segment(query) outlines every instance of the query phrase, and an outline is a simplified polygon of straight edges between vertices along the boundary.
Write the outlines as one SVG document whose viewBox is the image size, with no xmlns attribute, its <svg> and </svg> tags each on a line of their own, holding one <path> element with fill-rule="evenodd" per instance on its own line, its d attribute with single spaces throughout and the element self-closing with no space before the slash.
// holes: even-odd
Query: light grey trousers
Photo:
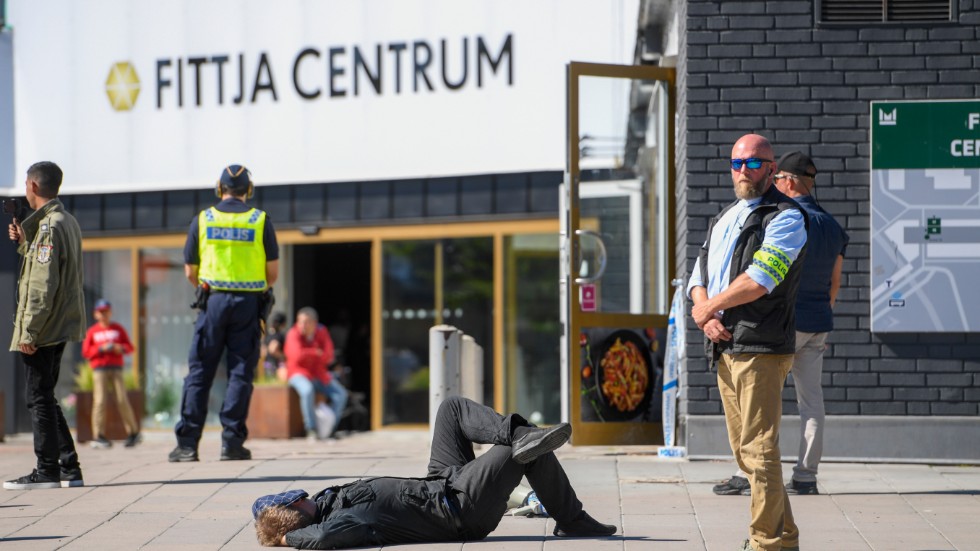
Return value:
<svg viewBox="0 0 980 551">
<path fill-rule="evenodd" d="M 828 332 L 811 333 L 796 331 L 796 350 L 791 374 L 794 382 L 801 421 L 800 447 L 797 464 L 793 468 L 793 479 L 800 482 L 815 482 L 822 454 L 825 411 L 822 384 L 823 359 Z M 739 471 L 736 476 L 748 478 L 746 473 Z"/>
<path fill-rule="evenodd" d="M 798 461 L 794 469 L 793 479 L 800 482 L 815 482 L 819 463 L 822 456 L 825 413 L 822 385 L 823 359 L 828 332 L 810 333 L 796 331 L 796 350 L 793 367 L 791 371 L 796 391 L 797 401 L 801 422 L 801 435 Z"/>
</svg>

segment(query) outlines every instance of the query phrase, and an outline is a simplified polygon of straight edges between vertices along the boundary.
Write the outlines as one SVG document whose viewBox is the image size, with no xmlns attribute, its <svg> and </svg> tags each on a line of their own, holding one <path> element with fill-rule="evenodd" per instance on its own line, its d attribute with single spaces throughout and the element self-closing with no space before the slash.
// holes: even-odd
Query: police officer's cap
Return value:
<svg viewBox="0 0 980 551">
<path fill-rule="evenodd" d="M 246 167 L 237 164 L 233 164 L 223 168 L 219 181 L 222 188 L 238 192 L 246 192 L 252 185 L 252 181 L 250 172 Z"/>
</svg>

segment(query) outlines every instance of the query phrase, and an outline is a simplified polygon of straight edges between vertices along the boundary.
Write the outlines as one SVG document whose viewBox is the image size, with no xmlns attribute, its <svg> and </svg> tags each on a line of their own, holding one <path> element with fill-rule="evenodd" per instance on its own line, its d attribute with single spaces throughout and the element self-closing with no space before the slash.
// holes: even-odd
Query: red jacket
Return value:
<svg viewBox="0 0 980 551">
<path fill-rule="evenodd" d="M 123 355 L 133 353 L 133 347 L 124 328 L 117 323 L 111 322 L 106 328 L 97 322 L 88 329 L 82 344 L 82 356 L 89 360 L 91 368 L 96 369 L 104 367 L 120 367 L 124 365 Z M 109 348 L 114 344 L 119 344 L 124 352 L 120 353 L 109 350 L 103 350 L 103 347 Z"/>
<path fill-rule="evenodd" d="M 326 327 L 319 323 L 312 339 L 308 340 L 302 334 L 298 326 L 294 325 L 287 333 L 284 348 L 284 353 L 286 358 L 287 378 L 300 374 L 311 380 L 317 379 L 328 385 L 332 378 L 326 368 L 334 360 L 334 346 Z"/>
</svg>

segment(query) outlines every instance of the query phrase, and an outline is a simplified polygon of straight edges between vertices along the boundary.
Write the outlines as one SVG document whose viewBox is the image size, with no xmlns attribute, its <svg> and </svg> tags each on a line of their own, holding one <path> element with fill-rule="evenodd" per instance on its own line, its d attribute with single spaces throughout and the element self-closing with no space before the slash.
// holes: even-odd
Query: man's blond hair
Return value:
<svg viewBox="0 0 980 551">
<path fill-rule="evenodd" d="M 276 546 L 280 545 L 285 534 L 296 529 L 304 527 L 310 524 L 310 520 L 298 510 L 292 508 L 279 506 L 273 506 L 263 509 L 259 514 L 255 523 L 257 539 L 262 546 Z"/>
</svg>

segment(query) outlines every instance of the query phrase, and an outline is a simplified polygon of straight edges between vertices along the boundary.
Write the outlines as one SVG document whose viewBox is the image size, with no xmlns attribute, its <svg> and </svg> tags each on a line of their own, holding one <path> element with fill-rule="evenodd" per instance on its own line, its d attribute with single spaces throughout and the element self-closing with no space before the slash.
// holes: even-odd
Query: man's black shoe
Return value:
<svg viewBox="0 0 980 551">
<path fill-rule="evenodd" d="M 52 489 L 61 487 L 61 482 L 58 478 L 47 476 L 39 472 L 35 469 L 29 474 L 13 480 L 7 481 L 3 484 L 4 489 L 19 490 Z"/>
<path fill-rule="evenodd" d="M 523 427 L 515 428 L 515 437 L 512 443 L 512 459 L 519 464 L 526 464 L 544 454 L 555 450 L 567 442 L 571 434 L 571 426 L 567 423 L 562 423 L 549 428 Z"/>
<path fill-rule="evenodd" d="M 70 468 L 60 467 L 60 484 L 62 488 L 76 487 L 80 487 L 84 486 L 83 476 L 79 465 L 74 466 L 76 467 Z"/>
<path fill-rule="evenodd" d="M 177 446 L 170 453 L 168 457 L 169 462 L 194 462 L 199 461 L 197 450 L 193 448 Z"/>
<path fill-rule="evenodd" d="M 221 461 L 244 460 L 251 460 L 252 456 L 250 450 L 242 446 L 233 448 L 223 447 L 222 450 L 220 459 Z"/>
<path fill-rule="evenodd" d="M 558 537 L 606 537 L 611 536 L 616 533 L 617 529 L 615 525 L 608 525 L 600 523 L 583 510 L 572 522 L 565 524 L 558 523 L 554 529 L 553 534 Z"/>
<path fill-rule="evenodd" d="M 732 476 L 731 478 L 713 487 L 712 490 L 716 495 L 751 495 L 751 489 L 748 479 L 738 476 Z"/>
<path fill-rule="evenodd" d="M 142 435 L 138 432 L 131 434 L 127 437 L 125 441 L 124 446 L 128 448 L 133 447 L 142 442 Z"/>
<path fill-rule="evenodd" d="M 792 479 L 786 486 L 787 494 L 796 495 L 819 495 L 816 482 L 802 482 Z"/>
</svg>

